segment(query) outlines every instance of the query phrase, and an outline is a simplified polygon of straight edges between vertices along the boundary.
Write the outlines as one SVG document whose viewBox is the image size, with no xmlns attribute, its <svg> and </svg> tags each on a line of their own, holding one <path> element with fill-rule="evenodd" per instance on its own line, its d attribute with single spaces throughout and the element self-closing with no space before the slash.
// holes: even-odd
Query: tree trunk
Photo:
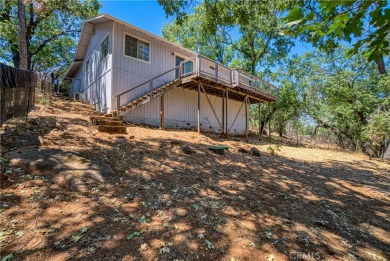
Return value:
<svg viewBox="0 0 390 261">
<path fill-rule="evenodd" d="M 28 68 L 28 53 L 27 48 L 26 29 L 25 12 L 25 8 L 23 0 L 18 0 L 18 14 L 19 28 L 20 48 L 20 52 L 19 50 L 20 56 L 20 68 L 27 70 Z"/>
<path fill-rule="evenodd" d="M 17 68 L 20 68 L 20 53 L 18 49 L 17 50 L 17 46 L 13 45 L 11 45 L 11 49 L 12 55 L 13 66 Z"/>
<path fill-rule="evenodd" d="M 382 75 L 387 75 L 387 73 L 383 57 L 382 55 L 377 61 L 377 64 L 379 72 Z"/>
</svg>

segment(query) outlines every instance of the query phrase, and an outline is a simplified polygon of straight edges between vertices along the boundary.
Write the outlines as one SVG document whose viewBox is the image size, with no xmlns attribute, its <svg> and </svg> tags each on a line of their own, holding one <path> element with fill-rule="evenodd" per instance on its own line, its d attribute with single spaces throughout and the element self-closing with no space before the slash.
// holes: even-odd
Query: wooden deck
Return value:
<svg viewBox="0 0 390 261">
<path fill-rule="evenodd" d="M 198 55 L 182 62 L 177 66 L 169 70 L 123 92 L 115 96 L 116 100 L 114 107 L 119 114 L 128 112 L 128 111 L 140 106 L 163 94 L 166 90 L 163 86 L 171 86 L 187 88 L 200 92 L 221 97 L 223 98 L 236 100 L 250 104 L 261 103 L 268 103 L 278 100 L 278 89 L 271 84 L 259 78 L 239 69 L 232 69 L 216 62 L 204 56 Z"/>
<path fill-rule="evenodd" d="M 267 82 L 242 70 L 229 68 L 207 58 L 199 55 L 199 56 L 184 62 L 182 65 L 181 74 L 182 72 L 180 87 L 196 90 L 200 81 L 204 87 L 205 91 L 209 94 L 222 97 L 227 90 L 229 93 L 229 99 L 241 101 L 247 96 L 250 104 L 262 102 L 272 102 L 278 100 L 278 88 Z M 188 68 L 193 68 L 193 70 L 185 70 Z M 191 66 L 187 64 L 191 62 Z"/>
</svg>

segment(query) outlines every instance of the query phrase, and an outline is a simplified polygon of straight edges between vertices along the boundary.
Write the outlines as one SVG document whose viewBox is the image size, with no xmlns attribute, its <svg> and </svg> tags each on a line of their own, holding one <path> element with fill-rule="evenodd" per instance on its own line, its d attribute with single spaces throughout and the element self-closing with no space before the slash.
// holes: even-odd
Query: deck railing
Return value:
<svg viewBox="0 0 390 261">
<path fill-rule="evenodd" d="M 262 95 L 268 98 L 273 99 L 277 99 L 279 94 L 278 88 L 262 79 L 240 69 L 232 69 L 208 58 L 198 54 L 196 61 L 197 75 L 200 77 L 205 77 L 214 82 L 223 84 L 229 86 L 233 88 L 238 87 L 249 90 Z"/>
</svg>

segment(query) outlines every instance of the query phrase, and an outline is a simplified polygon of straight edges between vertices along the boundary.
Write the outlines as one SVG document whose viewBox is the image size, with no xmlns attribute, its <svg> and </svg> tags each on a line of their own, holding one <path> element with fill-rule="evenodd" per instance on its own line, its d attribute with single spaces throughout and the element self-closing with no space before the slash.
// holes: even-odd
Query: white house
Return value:
<svg viewBox="0 0 390 261">
<path fill-rule="evenodd" d="M 204 131 L 211 131 L 235 134 L 243 134 L 248 132 L 248 105 L 256 103 L 267 103 L 277 100 L 277 89 L 265 81 L 238 69 L 232 69 L 217 63 L 195 52 L 106 14 L 102 14 L 85 21 L 83 27 L 74 60 L 65 77 L 71 80 L 71 94 L 79 93 L 80 97 L 94 105 L 98 111 L 117 116 L 122 116 L 125 121 L 171 128 L 193 128 Z"/>
</svg>

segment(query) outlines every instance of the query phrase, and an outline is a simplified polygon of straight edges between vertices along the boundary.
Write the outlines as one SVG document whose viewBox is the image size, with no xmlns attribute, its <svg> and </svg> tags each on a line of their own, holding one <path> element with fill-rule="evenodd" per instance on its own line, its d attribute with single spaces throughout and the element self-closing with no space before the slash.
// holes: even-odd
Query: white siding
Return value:
<svg viewBox="0 0 390 261">
<path fill-rule="evenodd" d="M 175 67 L 174 54 L 175 53 L 184 57 L 191 57 L 194 55 L 184 50 L 182 50 L 170 44 L 164 42 L 154 37 L 152 37 L 144 33 L 121 24 L 117 23 L 114 28 L 114 43 L 113 76 L 113 96 L 131 88 L 145 81 L 171 69 Z M 124 56 L 123 51 L 124 38 L 125 32 L 137 38 L 150 42 L 150 63 L 149 63 Z M 112 105 L 116 104 L 116 100 L 114 98 Z"/>
<path fill-rule="evenodd" d="M 171 90 L 164 94 L 165 112 L 165 128 L 177 128 L 196 129 L 197 121 L 197 91 L 190 90 L 179 87 Z M 160 117 L 161 99 L 159 97 L 145 104 L 140 107 L 135 109 L 124 115 L 124 120 L 135 123 L 142 123 L 156 126 L 160 126 Z M 241 106 L 241 102 L 233 100 L 229 100 L 228 107 L 228 129 L 231 129 L 230 134 L 245 134 L 245 105 L 243 105 L 232 128 L 231 126 Z M 205 94 L 201 94 L 201 108 L 200 113 L 201 131 L 211 131 L 221 132 L 220 127 L 206 98 Z M 216 96 L 208 95 L 208 96 L 221 124 L 222 124 L 222 98 Z"/>
<path fill-rule="evenodd" d="M 81 68 L 74 77 L 73 82 L 74 90 L 72 91 L 77 92 L 79 92 L 84 89 L 84 85 L 83 83 L 84 79 L 83 77 L 82 68 Z"/>
<path fill-rule="evenodd" d="M 107 22 L 96 25 L 95 32 L 90 41 L 88 47 L 82 66 L 75 78 L 80 80 L 80 92 L 82 92 L 83 98 L 93 104 L 98 111 L 105 112 L 109 112 L 111 105 L 111 85 L 112 51 L 112 22 Z M 108 37 L 109 48 L 108 57 L 101 62 L 100 59 L 100 53 L 101 43 L 107 35 Z M 87 74 L 86 72 L 86 63 L 89 59 L 91 68 Z"/>
</svg>

